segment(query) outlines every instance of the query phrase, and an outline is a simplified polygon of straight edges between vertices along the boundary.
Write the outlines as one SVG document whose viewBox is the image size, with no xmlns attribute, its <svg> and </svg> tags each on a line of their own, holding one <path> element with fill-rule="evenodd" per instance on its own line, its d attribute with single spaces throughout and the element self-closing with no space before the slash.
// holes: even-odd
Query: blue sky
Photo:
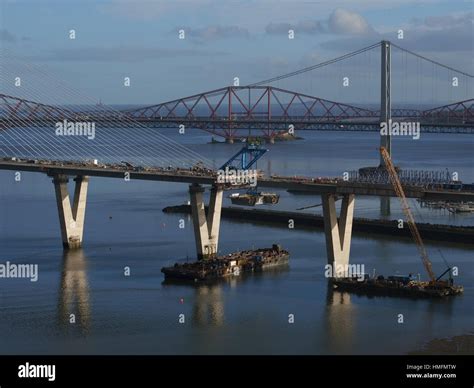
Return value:
<svg viewBox="0 0 474 388">
<path fill-rule="evenodd" d="M 41 68 L 92 98 L 113 104 L 142 104 L 156 103 L 228 85 L 237 75 L 243 85 L 316 63 L 388 38 L 401 46 L 468 72 L 473 72 L 473 2 L 454 0 L 410 0 L 388 1 L 376 0 L 332 1 L 248 0 L 140 1 L 16 0 L 2 0 L 0 8 L 0 44 L 11 57 Z M 322 97 L 355 100 L 360 92 L 353 89 L 344 96 L 326 80 L 332 76 L 328 73 L 312 92 Z M 361 60 L 349 64 L 352 69 L 360 68 L 359 75 L 362 83 L 367 65 Z M 293 84 L 285 84 L 285 88 L 296 88 L 309 82 L 307 78 Z M 123 87 L 123 77 L 131 77 L 131 87 Z M 187 35 L 184 40 L 178 39 L 178 29 L 183 29 Z M 404 29 L 404 40 L 397 40 L 396 31 Z M 296 39 L 288 40 L 288 29 L 294 29 Z M 76 30 L 76 40 L 68 39 L 70 29 Z M 342 76 L 346 68 L 335 69 Z M 369 99 L 368 91 L 361 99 Z M 366 62 L 375 60 L 366 56 Z M 411 82 L 407 75 L 404 83 Z"/>
</svg>

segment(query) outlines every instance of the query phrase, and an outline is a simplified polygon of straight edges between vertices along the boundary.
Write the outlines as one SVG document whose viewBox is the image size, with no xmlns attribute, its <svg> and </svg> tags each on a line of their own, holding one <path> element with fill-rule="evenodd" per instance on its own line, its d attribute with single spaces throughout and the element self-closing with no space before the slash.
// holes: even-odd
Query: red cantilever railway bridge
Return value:
<svg viewBox="0 0 474 388">
<path fill-rule="evenodd" d="M 125 120 L 129 120 L 157 128 L 173 128 L 183 125 L 187 128 L 198 128 L 224 138 L 231 139 L 247 136 L 249 130 L 259 131 L 265 137 L 272 139 L 282 130 L 287 130 L 291 125 L 296 130 L 379 131 L 380 111 L 355 106 L 278 88 L 271 86 L 230 86 L 158 104 L 123 111 L 105 110 L 98 112 L 87 107 L 71 110 L 65 106 L 53 106 L 0 93 L 0 128 L 20 126 L 25 124 L 43 126 L 67 119 L 78 118 L 86 118 L 100 126 L 113 126 Z M 423 131 L 443 133 L 474 133 L 474 99 L 462 101 L 426 110 L 393 108 L 391 112 L 392 120 L 420 122 Z"/>
</svg>

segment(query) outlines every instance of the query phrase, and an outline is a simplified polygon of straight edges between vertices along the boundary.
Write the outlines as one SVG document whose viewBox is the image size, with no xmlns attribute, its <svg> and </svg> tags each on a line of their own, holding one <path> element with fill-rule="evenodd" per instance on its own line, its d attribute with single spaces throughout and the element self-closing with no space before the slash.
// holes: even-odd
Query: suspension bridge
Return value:
<svg viewBox="0 0 474 388">
<path fill-rule="evenodd" d="M 98 104 L 91 98 L 84 99 L 77 91 L 29 64 L 23 64 L 28 73 L 37 75 L 38 83 L 28 84 L 28 98 L 16 96 L 11 93 L 0 94 L 0 169 L 43 173 L 53 178 L 64 249 L 74 249 L 82 245 L 89 176 L 137 180 L 150 180 L 191 184 L 189 190 L 198 259 L 212 257 L 217 253 L 223 192 L 237 187 L 217 183 L 214 162 L 162 134 L 159 127 L 201 129 L 231 140 L 244 136 L 240 131 L 258 130 L 271 141 L 279 131 L 292 126 L 297 129 L 318 130 L 379 130 L 380 122 L 417 120 L 426 131 L 473 134 L 473 99 L 467 98 L 428 108 L 392 107 L 392 43 L 384 41 L 363 49 L 323 63 L 246 86 L 230 86 L 154 105 L 131 109 L 114 109 Z M 259 179 L 259 186 L 312 192 L 322 197 L 329 264 L 348 264 L 353 214 L 356 195 L 392 197 L 397 195 L 387 182 L 347 181 L 338 178 L 296 179 L 289 177 L 264 177 Z M 296 92 L 274 84 L 371 52 L 378 51 L 380 74 L 378 81 L 380 108 L 376 109 L 325 99 L 306 92 Z M 404 187 L 407 197 L 435 200 L 474 201 L 474 190 L 454 190 L 441 185 L 432 188 L 416 182 Z M 469 85 L 471 75 L 394 46 L 406 54 L 439 67 L 449 73 L 448 81 Z M 80 104 L 50 103 L 61 92 L 71 101 L 82 99 Z M 203 196 L 204 186 L 210 186 L 209 213 L 205 213 Z M 380 135 L 381 146 L 391 151 L 391 134 Z M 71 204 L 68 190 L 69 177 L 74 177 L 75 189 Z M 341 213 L 338 220 L 335 202 L 342 197 Z M 1 83 L 10 80 L 8 75 L 0 74 Z M 460 93 L 449 92 L 455 97 Z"/>
</svg>

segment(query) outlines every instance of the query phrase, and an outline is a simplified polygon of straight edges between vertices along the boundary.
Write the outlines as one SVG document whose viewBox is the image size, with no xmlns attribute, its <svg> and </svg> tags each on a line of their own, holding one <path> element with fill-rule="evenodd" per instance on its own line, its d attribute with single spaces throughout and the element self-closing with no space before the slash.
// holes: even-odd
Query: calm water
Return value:
<svg viewBox="0 0 474 388">
<path fill-rule="evenodd" d="M 14 183 L 13 172 L 0 172 L 0 264 L 6 261 L 39 264 L 39 280 L 35 284 L 25 279 L 0 279 L 0 353 L 131 354 L 195 354 L 260 353 L 323 354 L 404 353 L 418 348 L 430 339 L 465 334 L 474 330 L 474 270 L 472 246 L 427 243 L 437 274 L 444 270 L 438 247 L 450 263 L 459 267 L 458 282 L 465 286 L 465 295 L 448 301 L 418 301 L 390 298 L 372 298 L 329 292 L 324 272 L 326 261 L 324 235 L 319 231 L 295 230 L 222 220 L 219 251 L 225 252 L 280 243 L 292 253 L 289 268 L 202 287 L 164 285 L 160 268 L 195 254 L 190 218 L 185 215 L 161 213 L 165 206 L 187 201 L 187 185 L 152 182 L 139 182 L 90 178 L 84 250 L 63 255 L 56 206 L 51 178 L 38 174 L 23 174 L 21 183 Z M 344 171 L 377 164 L 377 133 L 307 133 L 301 142 L 270 145 L 270 151 L 259 165 L 270 174 L 339 175 Z M 463 135 L 424 135 L 418 142 L 395 139 L 393 158 L 402 167 L 457 171 L 465 182 L 474 182 L 473 160 L 474 138 Z M 369 272 L 375 267 L 379 273 L 425 273 L 412 240 L 356 234 L 352 240 L 351 262 L 363 264 Z M 210 136 L 197 132 L 179 140 L 219 164 L 236 152 L 240 145 L 205 144 Z M 440 211 L 422 209 L 415 214 L 419 221 L 473 225 L 473 215 L 456 216 Z M 289 210 L 320 203 L 320 197 L 296 196 L 282 192 L 281 202 L 276 208 Z M 379 217 L 379 199 L 357 198 L 355 214 L 361 217 Z M 392 220 L 402 217 L 396 199 L 392 199 Z M 179 218 L 186 219 L 186 229 L 178 229 Z M 124 266 L 130 266 L 132 276 L 124 277 Z M 288 324 L 288 314 L 295 314 L 295 324 Z M 76 314 L 76 324 L 69 324 L 70 313 Z M 179 314 L 185 314 L 185 324 L 178 323 Z M 404 324 L 397 323 L 398 314 L 404 314 Z M 308 209 L 316 214 L 320 208 Z"/>
</svg>

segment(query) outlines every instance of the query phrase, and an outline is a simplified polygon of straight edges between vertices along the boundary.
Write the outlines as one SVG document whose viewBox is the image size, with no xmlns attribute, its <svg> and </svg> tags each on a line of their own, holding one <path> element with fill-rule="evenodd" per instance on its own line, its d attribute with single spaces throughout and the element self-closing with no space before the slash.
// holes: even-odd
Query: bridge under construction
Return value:
<svg viewBox="0 0 474 388">
<path fill-rule="evenodd" d="M 380 48 L 381 79 L 380 110 L 362 108 L 272 86 L 273 82 L 312 71 L 313 67 L 246 86 L 230 86 L 159 104 L 130 110 L 115 110 L 100 106 L 66 106 L 62 104 L 48 104 L 0 93 L 0 157 L 0 169 L 41 173 L 51 177 L 54 185 L 64 249 L 74 249 L 82 246 L 89 177 L 104 177 L 131 180 L 147 180 L 188 184 L 197 255 L 198 259 L 208 259 L 217 256 L 223 192 L 244 187 L 218 183 L 216 170 L 211 161 L 180 143 L 172 140 L 160 133 L 155 127 L 199 128 L 233 141 L 243 129 L 261 130 L 270 141 L 284 128 L 300 129 L 373 130 L 394 120 L 403 121 L 418 121 L 424 129 L 444 132 L 473 134 L 473 98 L 423 110 L 392 108 L 392 47 L 403 49 L 385 40 L 369 47 L 350 54 L 349 57 Z M 322 197 L 328 263 L 336 265 L 349 263 L 355 196 L 362 196 L 394 197 L 397 193 L 389 182 L 353 178 L 263 176 L 258 178 L 258 187 L 306 191 Z M 474 201 L 474 192 L 472 188 L 457 189 L 433 182 L 428 185 L 416 182 L 404 182 L 404 192 L 407 198 L 418 198 L 425 201 Z M 81 134 L 87 136 L 65 136 L 56 134 L 57 125 L 73 125 L 76 129 L 78 121 L 80 125 L 94 123 L 93 131 Z M 392 149 L 391 133 L 380 133 L 380 144 L 390 157 Z M 206 215 L 203 195 L 206 185 L 210 188 L 209 210 Z M 470 80 L 472 75 L 436 63 L 440 66 Z M 75 184 L 74 195 L 71 202 L 68 190 L 69 178 L 74 178 Z M 383 170 L 387 165 L 381 156 L 377 169 Z M 339 217 L 336 210 L 337 199 L 342 199 Z M 130 139 L 140 133 L 140 145 Z M 31 97 L 41 96 L 41 91 L 35 91 Z"/>
</svg>

